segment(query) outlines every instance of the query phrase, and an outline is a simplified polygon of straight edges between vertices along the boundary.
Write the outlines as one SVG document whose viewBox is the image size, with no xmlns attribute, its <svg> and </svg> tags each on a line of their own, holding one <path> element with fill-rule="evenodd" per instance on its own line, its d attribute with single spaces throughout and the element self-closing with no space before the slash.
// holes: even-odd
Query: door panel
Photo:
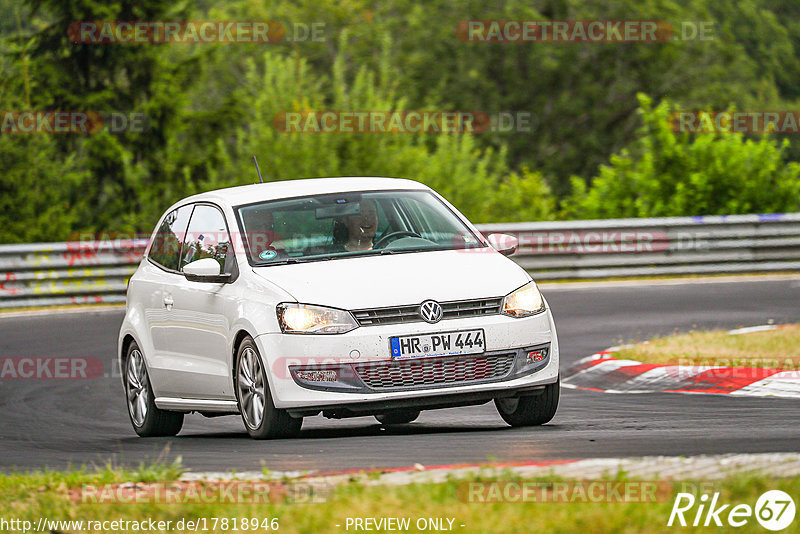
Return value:
<svg viewBox="0 0 800 534">
<path fill-rule="evenodd" d="M 174 369 L 180 365 L 180 358 L 174 351 L 171 341 L 171 331 L 173 324 L 173 295 L 175 284 L 184 278 L 178 271 L 181 249 L 194 205 L 187 205 L 176 209 L 164 217 L 148 253 L 148 259 L 137 281 L 136 291 L 147 296 L 143 299 L 145 303 L 144 310 L 145 321 L 151 343 L 151 347 L 143 347 L 153 389 L 157 396 L 179 396 L 180 391 L 174 380 Z"/>
<path fill-rule="evenodd" d="M 172 353 L 177 355 L 171 379 L 183 398 L 233 399 L 232 377 L 229 368 L 228 343 L 230 328 L 228 312 L 234 300 L 232 284 L 187 281 L 184 276 L 178 276 L 172 289 L 173 307 L 168 342 Z M 225 266 L 227 256 L 231 251 L 229 234 L 223 214 L 217 207 L 207 204 L 197 204 L 192 214 L 182 249 L 180 268 L 193 261 L 209 257 L 218 260 L 222 272 Z"/>
</svg>

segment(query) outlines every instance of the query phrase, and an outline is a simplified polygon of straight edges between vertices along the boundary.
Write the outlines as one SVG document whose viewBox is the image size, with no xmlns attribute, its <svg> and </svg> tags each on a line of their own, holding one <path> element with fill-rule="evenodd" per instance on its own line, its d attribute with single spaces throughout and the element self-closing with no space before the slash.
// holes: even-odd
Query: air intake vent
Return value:
<svg viewBox="0 0 800 534">
<path fill-rule="evenodd" d="M 516 356 L 515 352 L 503 354 L 434 358 L 422 358 L 413 360 L 393 361 L 374 363 L 354 364 L 353 367 L 361 380 L 371 389 L 380 391 L 413 389 L 419 387 L 453 386 L 490 381 L 503 378 L 511 372 Z"/>
</svg>

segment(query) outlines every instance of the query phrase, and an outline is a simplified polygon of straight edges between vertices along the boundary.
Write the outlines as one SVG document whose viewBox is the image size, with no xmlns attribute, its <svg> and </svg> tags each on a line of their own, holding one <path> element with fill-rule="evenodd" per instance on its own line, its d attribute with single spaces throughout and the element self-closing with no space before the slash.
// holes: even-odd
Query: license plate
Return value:
<svg viewBox="0 0 800 534">
<path fill-rule="evenodd" d="M 432 334 L 392 337 L 390 339 L 391 359 L 404 359 L 473 354 L 485 353 L 485 338 L 483 329 L 452 332 L 445 332 Z"/>
</svg>

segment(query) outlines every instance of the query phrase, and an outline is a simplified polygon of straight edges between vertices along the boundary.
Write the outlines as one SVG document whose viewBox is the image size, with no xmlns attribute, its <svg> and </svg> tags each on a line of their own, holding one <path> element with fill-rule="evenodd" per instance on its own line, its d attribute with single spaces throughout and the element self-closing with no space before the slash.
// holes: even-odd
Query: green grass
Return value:
<svg viewBox="0 0 800 534">
<path fill-rule="evenodd" d="M 44 493 L 64 493 L 70 488 L 78 488 L 85 485 L 92 485 L 99 486 L 130 481 L 145 483 L 163 481 L 177 480 L 183 472 L 179 457 L 174 464 L 156 463 L 147 465 L 143 464 L 136 469 L 124 469 L 108 464 L 100 468 L 90 469 L 83 467 L 77 469 L 61 471 L 51 470 L 44 470 L 28 472 L 13 472 L 0 474 L 0 502 L 12 501 L 17 499 L 26 500 L 35 492 Z"/>
<path fill-rule="evenodd" d="M 655 339 L 623 349 L 612 355 L 616 358 L 658 364 L 705 365 L 718 365 L 726 367 L 749 367 L 800 370 L 800 325 L 786 325 L 772 330 L 736 335 L 729 335 L 726 330 L 698 331 Z"/>
<path fill-rule="evenodd" d="M 306 533 L 349 532 L 345 528 L 347 518 L 409 517 L 412 521 L 409 532 L 418 532 L 414 525 L 418 518 L 454 518 L 453 531 L 458 533 L 607 532 L 621 533 L 694 531 L 696 529 L 665 526 L 672 507 L 674 491 L 669 492 L 658 502 L 607 503 L 561 502 L 537 503 L 466 503 L 463 483 L 467 481 L 526 481 L 514 474 L 474 475 L 467 479 L 402 486 L 370 485 L 371 479 L 365 478 L 340 485 L 327 494 L 323 502 L 300 504 L 289 502 L 222 504 L 217 502 L 149 503 L 132 504 L 84 502 L 74 497 L 87 485 L 94 487 L 130 480 L 144 482 L 175 481 L 181 472 L 177 466 L 156 465 L 131 471 L 106 468 L 95 471 L 43 472 L 0 475 L 0 517 L 22 519 L 36 522 L 41 515 L 53 519 L 114 520 L 118 519 L 140 521 L 145 519 L 177 521 L 181 519 L 206 518 L 210 533 L 230 531 L 223 528 L 211 529 L 213 518 L 278 518 L 280 533 Z M 754 505 L 759 495 L 767 490 L 780 489 L 797 498 L 800 494 L 800 477 L 775 479 L 761 476 L 739 476 L 705 485 L 706 493 L 720 492 L 720 502 Z M 733 532 L 765 532 L 752 518 L 746 527 L 726 530 Z M 608 479 L 623 481 L 627 478 L 621 473 Z M 693 487 L 701 487 L 699 481 L 686 481 Z M 705 532 L 720 531 L 712 528 L 701 529 Z M 542 478 L 526 480 L 543 482 Z"/>
</svg>

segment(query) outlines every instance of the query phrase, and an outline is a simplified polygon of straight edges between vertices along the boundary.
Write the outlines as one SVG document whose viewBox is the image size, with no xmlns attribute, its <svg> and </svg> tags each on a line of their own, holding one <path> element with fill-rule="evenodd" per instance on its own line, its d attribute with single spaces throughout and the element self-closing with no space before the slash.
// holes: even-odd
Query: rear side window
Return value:
<svg viewBox="0 0 800 534">
<path fill-rule="evenodd" d="M 183 243 L 192 209 L 193 205 L 187 205 L 176 209 L 169 213 L 162 222 L 152 244 L 149 254 L 149 259 L 167 269 L 174 270 L 178 270 L 178 265 L 180 257 L 182 243 Z"/>
<path fill-rule="evenodd" d="M 230 239 L 224 217 L 221 211 L 214 206 L 202 204 L 197 204 L 192 214 L 182 251 L 182 256 L 180 266 L 181 271 L 186 264 L 205 258 L 214 258 L 220 265 L 221 272 L 225 272 L 225 262 L 230 246 Z"/>
</svg>

